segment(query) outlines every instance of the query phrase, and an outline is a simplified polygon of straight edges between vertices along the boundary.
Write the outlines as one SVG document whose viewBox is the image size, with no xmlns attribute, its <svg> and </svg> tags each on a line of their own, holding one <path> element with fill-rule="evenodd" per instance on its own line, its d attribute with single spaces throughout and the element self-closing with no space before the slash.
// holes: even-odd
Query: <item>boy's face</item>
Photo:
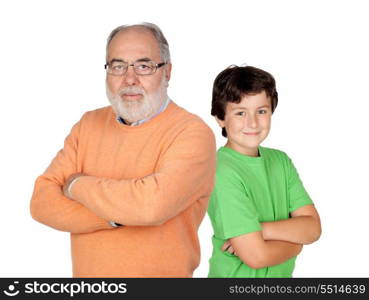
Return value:
<svg viewBox="0 0 369 300">
<path fill-rule="evenodd" d="M 228 140 L 226 147 L 228 147 L 243 154 L 250 156 L 258 156 L 258 147 L 267 136 L 270 130 L 272 110 L 271 109 L 271 101 L 264 91 L 254 95 L 245 95 L 238 104 L 236 103 L 228 102 L 226 107 L 225 118 L 224 120 L 216 120 L 223 129 L 224 126 L 227 132 Z"/>
</svg>

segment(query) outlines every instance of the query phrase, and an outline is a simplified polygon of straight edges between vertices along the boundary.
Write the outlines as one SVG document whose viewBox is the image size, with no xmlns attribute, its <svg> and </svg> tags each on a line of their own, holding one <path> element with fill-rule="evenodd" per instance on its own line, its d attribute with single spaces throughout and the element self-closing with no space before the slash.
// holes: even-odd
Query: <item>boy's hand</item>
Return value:
<svg viewBox="0 0 369 300">
<path fill-rule="evenodd" d="M 231 242 L 228 239 L 223 245 L 221 249 L 223 252 L 226 251 L 231 254 L 237 256 L 237 255 L 233 247 L 232 246 Z"/>
</svg>

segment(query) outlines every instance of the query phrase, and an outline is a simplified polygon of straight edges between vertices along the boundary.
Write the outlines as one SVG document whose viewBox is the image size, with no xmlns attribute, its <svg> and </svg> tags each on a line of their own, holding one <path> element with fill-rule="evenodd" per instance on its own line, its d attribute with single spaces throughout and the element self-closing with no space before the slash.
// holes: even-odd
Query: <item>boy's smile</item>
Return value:
<svg viewBox="0 0 369 300">
<path fill-rule="evenodd" d="M 228 141 L 225 146 L 248 156 L 258 156 L 258 147 L 267 136 L 270 130 L 272 110 L 271 109 L 271 101 L 264 91 L 260 93 L 251 95 L 244 95 L 239 103 L 228 102 L 226 107 L 224 120 L 219 120 L 217 117 L 217 121 L 222 128 L 225 127 L 227 133 Z"/>
</svg>

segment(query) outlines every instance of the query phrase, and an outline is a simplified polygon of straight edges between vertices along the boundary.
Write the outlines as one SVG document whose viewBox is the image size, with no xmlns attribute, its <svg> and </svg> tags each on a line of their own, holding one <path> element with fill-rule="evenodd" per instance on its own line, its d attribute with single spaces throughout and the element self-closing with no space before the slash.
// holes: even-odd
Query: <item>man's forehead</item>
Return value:
<svg viewBox="0 0 369 300">
<path fill-rule="evenodd" d="M 114 59 L 120 59 L 124 60 L 131 59 L 137 60 L 143 57 L 147 57 L 154 60 L 160 59 L 160 49 L 157 41 L 152 33 L 147 30 L 137 29 L 132 28 L 120 32 L 116 34 L 111 41 L 108 48 L 108 54 L 109 60 Z"/>
</svg>

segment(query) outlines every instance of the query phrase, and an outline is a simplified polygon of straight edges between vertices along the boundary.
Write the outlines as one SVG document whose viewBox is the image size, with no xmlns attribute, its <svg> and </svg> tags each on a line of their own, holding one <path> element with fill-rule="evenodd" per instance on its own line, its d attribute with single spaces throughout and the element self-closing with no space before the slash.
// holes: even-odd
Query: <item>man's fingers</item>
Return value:
<svg viewBox="0 0 369 300">
<path fill-rule="evenodd" d="M 82 173 L 77 173 L 70 175 L 68 179 L 66 181 L 63 187 L 63 192 L 64 196 L 65 196 L 71 199 L 72 198 L 69 192 L 69 188 L 72 183 L 75 179 L 79 177 L 84 176 L 84 174 Z"/>
</svg>

